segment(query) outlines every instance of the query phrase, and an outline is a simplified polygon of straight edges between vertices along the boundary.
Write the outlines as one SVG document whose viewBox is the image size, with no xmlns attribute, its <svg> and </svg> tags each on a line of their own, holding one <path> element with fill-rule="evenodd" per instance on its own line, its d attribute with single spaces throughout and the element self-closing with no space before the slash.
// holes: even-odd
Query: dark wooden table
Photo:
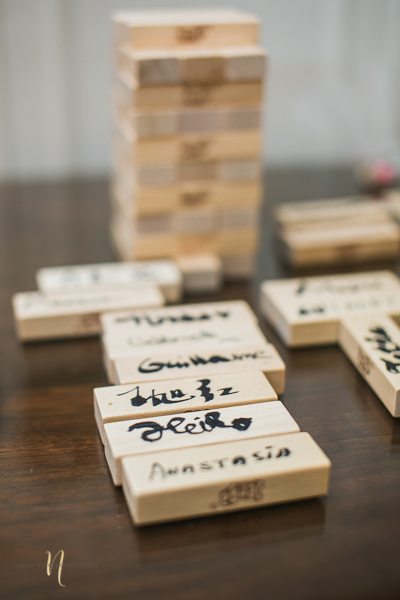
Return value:
<svg viewBox="0 0 400 600">
<path fill-rule="evenodd" d="M 331 489 L 327 500 L 314 500 L 140 529 L 133 527 L 121 490 L 113 487 L 93 416 L 92 388 L 106 384 L 98 339 L 20 345 L 15 337 L 10 302 L 12 292 L 35 289 L 34 272 L 43 266 L 109 261 L 112 257 L 108 235 L 107 181 L 82 181 L 1 186 L 0 193 L 0 327 L 0 385 L 1 389 L 0 422 L 1 477 L 0 494 L 0 597 L 6 599 L 74 599 L 243 600 L 399 599 L 400 589 L 400 423 L 394 420 L 337 347 L 288 351 L 263 321 L 263 328 L 287 364 L 287 389 L 282 400 L 302 429 L 311 433 L 332 461 Z M 343 195 L 354 191 L 350 172 L 339 170 L 277 171 L 268 174 L 267 195 L 270 206 L 279 201 Z M 227 286 L 217 298 L 247 298 L 256 309 L 258 281 L 287 274 L 277 262 L 271 236 L 270 209 L 266 207 L 257 276 L 252 285 L 238 284 Z M 46 573 L 47 550 L 54 556 L 61 548 L 66 553 L 60 588 L 55 568 L 49 578 Z"/>
</svg>

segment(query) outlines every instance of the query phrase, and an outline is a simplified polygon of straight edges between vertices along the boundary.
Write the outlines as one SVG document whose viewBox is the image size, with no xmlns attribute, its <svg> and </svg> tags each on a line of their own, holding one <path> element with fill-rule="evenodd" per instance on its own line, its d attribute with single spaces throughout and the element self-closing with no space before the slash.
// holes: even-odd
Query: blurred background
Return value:
<svg viewBox="0 0 400 600">
<path fill-rule="evenodd" d="M 203 3 L 198 0 L 0 0 L 0 181 L 107 175 L 110 171 L 111 119 L 110 101 L 113 33 L 110 16 L 115 9 L 212 6 L 232 6 L 258 15 L 262 20 L 262 42 L 271 57 L 265 106 L 265 160 L 269 167 L 296 167 L 316 165 L 352 165 L 361 158 L 380 156 L 397 151 L 400 139 L 400 0 L 221 0 Z"/>
</svg>

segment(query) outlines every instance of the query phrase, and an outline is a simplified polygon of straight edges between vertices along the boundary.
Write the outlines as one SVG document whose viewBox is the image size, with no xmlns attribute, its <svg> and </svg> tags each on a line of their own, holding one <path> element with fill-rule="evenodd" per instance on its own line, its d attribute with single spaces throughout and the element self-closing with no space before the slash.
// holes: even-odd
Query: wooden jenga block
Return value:
<svg viewBox="0 0 400 600">
<path fill-rule="evenodd" d="M 179 123 L 179 113 L 171 111 L 166 113 L 161 113 L 135 114 L 132 118 L 132 124 L 138 138 L 147 138 L 169 136 L 177 136 L 180 130 Z"/>
<path fill-rule="evenodd" d="M 400 329 L 390 318 L 383 314 L 358 316 L 344 319 L 340 322 L 339 331 L 339 344 L 345 353 L 377 395 L 393 417 L 400 417 Z"/>
<path fill-rule="evenodd" d="M 122 458 L 123 489 L 133 521 L 137 525 L 145 525 L 158 522 L 212 515 L 327 495 L 331 462 L 308 433 L 293 433 L 211 445 L 190 449 L 189 448 Z"/>
<path fill-rule="evenodd" d="M 257 229 L 260 221 L 260 210 L 256 207 L 249 207 L 247 208 L 242 208 L 224 209 L 218 212 L 218 222 L 221 230 L 232 229 L 252 228 Z"/>
<path fill-rule="evenodd" d="M 188 110 L 181 111 L 177 113 L 179 121 L 179 130 L 182 134 L 207 131 L 217 131 L 222 129 L 223 121 L 225 118 L 225 111 L 216 109 L 215 110 L 195 109 L 186 109 Z"/>
<path fill-rule="evenodd" d="M 143 58 L 136 60 L 137 69 L 136 78 L 140 85 L 144 87 L 153 86 L 181 84 L 181 71 L 180 62 L 177 57 L 165 55 L 161 57 L 151 57 L 151 52 L 150 55 L 147 59 Z"/>
<path fill-rule="evenodd" d="M 221 257 L 223 273 L 225 279 L 232 281 L 247 279 L 253 275 L 255 268 L 255 253 L 242 253 L 238 254 L 232 253 L 234 254 L 222 254 Z"/>
<path fill-rule="evenodd" d="M 177 181 L 177 169 L 175 165 L 160 165 L 156 166 L 145 166 L 135 169 L 138 186 L 146 186 L 155 185 L 162 186 L 169 185 Z"/>
<path fill-rule="evenodd" d="M 363 223 L 370 223 L 387 222 L 388 218 L 387 210 L 385 206 L 372 200 L 366 196 L 360 196 L 358 197 L 350 197 L 320 200 L 283 204 L 277 207 L 275 214 L 275 220 L 281 227 L 290 230 L 313 226 L 318 227 L 320 223 L 326 223 L 330 222 L 335 224 L 342 225 L 350 222 Z"/>
<path fill-rule="evenodd" d="M 231 255 L 236 253 L 240 248 L 240 252 L 244 254 L 250 254 L 254 253 L 257 247 L 258 239 L 258 231 L 254 228 L 245 228 L 241 229 L 237 228 L 238 229 L 221 230 L 218 235 L 218 252 L 222 255 Z"/>
<path fill-rule="evenodd" d="M 159 215 L 144 216 L 138 217 L 133 221 L 133 226 L 139 236 L 142 234 L 158 234 L 173 233 L 175 229 L 174 217 L 170 214 L 157 214 Z"/>
<path fill-rule="evenodd" d="M 115 248 L 120 259 L 126 261 L 170 258 L 178 253 L 178 239 L 176 235 L 172 233 L 143 234 L 139 235 L 132 224 L 123 215 L 119 214 L 114 212 L 111 224 L 111 235 Z"/>
<path fill-rule="evenodd" d="M 222 264 L 221 259 L 215 254 L 207 253 L 201 254 L 189 254 L 176 256 L 175 259 L 182 274 L 184 291 L 189 294 L 196 293 L 217 293 L 222 285 Z"/>
<path fill-rule="evenodd" d="M 165 353 L 169 351 L 176 353 L 183 350 L 195 352 L 203 347 L 208 349 L 212 343 L 216 349 L 228 349 L 232 346 L 247 344 L 264 344 L 268 342 L 256 324 L 244 324 L 237 322 L 234 332 L 227 322 L 212 325 L 206 323 L 173 325 L 167 324 L 149 332 L 145 330 L 134 331 L 128 327 L 123 331 L 119 329 L 112 332 L 105 333 L 102 338 L 103 360 L 108 379 L 112 383 L 116 383 L 115 361 L 120 358 L 132 356 L 141 357 L 149 352 L 160 352 Z"/>
<path fill-rule="evenodd" d="M 137 110 L 149 112 L 153 110 L 163 111 L 176 110 L 187 107 L 198 107 L 209 108 L 218 107 L 223 108 L 246 107 L 249 105 L 261 104 L 263 96 L 263 85 L 260 83 L 248 82 L 250 83 L 233 83 L 218 85 L 197 84 L 181 86 L 168 86 L 141 88 L 137 89 L 135 93 L 135 101 L 134 105 Z"/>
<path fill-rule="evenodd" d="M 194 47 L 216 48 L 227 46 L 240 46 L 253 45 L 258 42 L 259 22 L 254 16 L 232 9 L 183 10 L 155 11 L 121 11 L 114 14 L 113 18 L 116 30 L 117 46 L 129 46 L 134 49 L 151 49 L 155 48 L 168 49 Z"/>
<path fill-rule="evenodd" d="M 200 84 L 202 83 L 212 85 L 222 83 L 224 79 L 224 61 L 222 57 L 217 55 L 211 56 L 197 55 L 188 57 L 181 59 L 181 64 L 182 84 Z"/>
<path fill-rule="evenodd" d="M 127 357 L 117 358 L 114 362 L 117 383 L 122 384 L 136 382 L 154 381 L 175 378 L 178 372 L 181 377 L 191 377 L 204 376 L 221 373 L 257 370 L 263 371 L 277 394 L 283 393 L 285 378 L 285 365 L 272 344 L 243 344 L 245 345 L 232 346 L 227 349 L 202 348 L 200 352 L 184 350 L 176 353 L 148 352 L 145 358 L 141 357 Z"/>
<path fill-rule="evenodd" d="M 396 275 L 388 271 L 378 271 L 363 273 L 299 278 L 264 282 L 261 286 L 260 306 L 264 315 L 275 328 L 284 342 L 289 346 L 296 347 L 337 343 L 339 334 L 339 321 L 343 318 L 371 314 L 378 312 L 387 313 L 396 318 L 400 318 L 400 281 Z"/>
<path fill-rule="evenodd" d="M 220 129 L 232 130 L 261 129 L 261 112 L 260 108 L 245 108 L 241 109 L 224 111 L 224 115 L 223 122 Z"/>
<path fill-rule="evenodd" d="M 194 180 L 212 180 L 217 178 L 218 163 L 208 162 L 202 163 L 195 163 L 179 164 L 179 172 L 178 179 L 183 181 Z"/>
<path fill-rule="evenodd" d="M 111 291 L 130 289 L 136 290 L 140 286 L 154 285 L 159 286 L 167 301 L 171 303 L 178 302 L 181 296 L 183 282 L 180 270 L 176 262 L 172 260 L 163 260 L 161 261 L 150 261 L 119 263 L 105 263 L 43 268 L 37 272 L 36 279 L 39 290 L 45 294 L 51 296 L 70 292 L 74 294 L 89 291 Z"/>
<path fill-rule="evenodd" d="M 178 235 L 177 248 L 178 246 L 177 254 L 193 254 L 203 252 L 214 253 L 218 253 L 218 236 L 216 232 L 211 233 L 183 234 Z"/>
<path fill-rule="evenodd" d="M 261 177 L 261 165 L 259 161 L 255 160 L 234 160 L 230 161 L 222 162 L 219 165 L 219 178 L 224 181 L 256 180 Z"/>
<path fill-rule="evenodd" d="M 128 329 L 139 334 L 145 330 L 150 333 L 160 329 L 167 325 L 173 328 L 178 328 L 183 324 L 187 325 L 218 324 L 223 323 L 232 328 L 239 322 L 244 326 L 257 324 L 257 318 L 247 302 L 240 300 L 232 301 L 206 302 L 164 307 L 160 310 L 150 310 L 107 313 L 101 316 L 102 333 L 113 333 L 122 334 Z"/>
<path fill-rule="evenodd" d="M 178 211 L 174 217 L 174 229 L 178 234 L 191 233 L 203 233 L 214 232 L 217 227 L 217 218 L 216 211 L 211 210 L 206 208 L 207 209 L 187 209 Z"/>
<path fill-rule="evenodd" d="M 262 403 L 225 407 L 220 409 L 151 417 L 151 420 L 131 420 L 108 423 L 104 425 L 105 453 L 115 486 L 122 485 L 121 459 L 126 456 L 183 448 L 187 449 L 215 443 L 237 441 L 270 435 L 298 432 L 300 428 L 280 401 L 273 401 Z"/>
<path fill-rule="evenodd" d="M 265 52 L 260 48 L 243 47 L 245 48 L 230 48 L 222 51 L 224 58 L 224 80 L 232 82 L 237 81 L 258 81 L 264 78 L 266 67 L 266 59 Z"/>
<path fill-rule="evenodd" d="M 80 337 L 96 335 L 100 333 L 100 313 L 122 309 L 136 308 L 148 306 L 161 306 L 164 302 L 164 297 L 156 286 L 143 286 L 136 290 L 124 291 L 104 291 L 93 293 L 69 294 L 50 297 L 37 292 L 28 292 L 15 294 L 12 300 L 15 319 L 19 338 L 24 341 L 74 337 Z"/>
<path fill-rule="evenodd" d="M 258 131 L 249 130 L 249 131 L 217 133 L 213 135 L 202 134 L 190 135 L 158 139 L 140 140 L 134 142 L 131 147 L 126 147 L 126 161 L 132 161 L 138 167 L 155 165 L 159 166 L 166 164 L 188 162 L 205 162 L 237 159 L 258 158 L 260 154 L 261 136 Z"/>
<path fill-rule="evenodd" d="M 225 374 L 202 379 L 184 379 L 170 380 L 147 384 L 102 387 L 94 389 L 94 404 L 96 421 L 101 438 L 104 444 L 104 425 L 108 423 L 132 419 L 150 418 L 182 412 L 188 412 L 202 410 L 212 410 L 230 406 L 236 406 L 277 400 L 277 395 L 265 377 L 261 372 L 256 372 Z"/>
<path fill-rule="evenodd" d="M 283 256 L 288 263 L 296 267 L 327 265 L 355 264 L 363 262 L 394 259 L 400 254 L 400 229 L 395 223 L 389 222 L 363 225 L 345 224 L 339 227 L 323 227 L 316 229 L 307 229 L 299 231 L 286 231 L 282 232 Z"/>
</svg>

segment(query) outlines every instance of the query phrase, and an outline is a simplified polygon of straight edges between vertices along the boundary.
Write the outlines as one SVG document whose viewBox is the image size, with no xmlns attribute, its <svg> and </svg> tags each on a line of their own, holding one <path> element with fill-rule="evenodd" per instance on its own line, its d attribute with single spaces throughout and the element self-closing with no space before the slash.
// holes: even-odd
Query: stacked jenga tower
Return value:
<svg viewBox="0 0 400 600">
<path fill-rule="evenodd" d="M 240 276 L 251 274 L 257 242 L 258 213 L 262 196 L 261 171 L 261 112 L 266 59 L 264 51 L 259 46 L 259 22 L 255 17 L 235 10 L 208 10 L 193 10 L 121 12 L 114 16 L 116 36 L 116 73 L 114 90 L 113 201 L 112 236 L 119 255 L 124 260 L 175 257 L 211 253 L 220 256 L 225 276 Z"/>
</svg>

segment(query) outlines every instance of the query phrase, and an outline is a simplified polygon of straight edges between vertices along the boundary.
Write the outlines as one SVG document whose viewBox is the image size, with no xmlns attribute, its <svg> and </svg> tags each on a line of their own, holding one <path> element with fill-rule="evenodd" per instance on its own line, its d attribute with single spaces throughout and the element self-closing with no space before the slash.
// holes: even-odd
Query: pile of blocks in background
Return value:
<svg viewBox="0 0 400 600">
<path fill-rule="evenodd" d="M 396 222 L 400 221 L 400 193 L 394 189 L 386 192 L 381 198 L 375 199 L 371 196 L 348 197 L 296 203 L 281 204 L 275 211 L 275 219 L 282 258 L 291 266 L 296 268 L 307 267 L 353 264 L 396 259 L 400 252 L 400 228 Z"/>
<path fill-rule="evenodd" d="M 265 52 L 259 46 L 259 20 L 238 10 L 207 10 L 149 11 L 118 12 L 114 17 L 116 42 L 115 55 L 115 83 L 113 93 L 114 138 L 113 142 L 112 237 L 119 257 L 123 260 L 175 257 L 183 271 L 205 261 L 221 269 L 226 278 L 246 277 L 252 274 L 257 243 L 258 217 L 262 194 L 261 151 L 262 147 L 261 118 L 266 61 Z"/>
</svg>

